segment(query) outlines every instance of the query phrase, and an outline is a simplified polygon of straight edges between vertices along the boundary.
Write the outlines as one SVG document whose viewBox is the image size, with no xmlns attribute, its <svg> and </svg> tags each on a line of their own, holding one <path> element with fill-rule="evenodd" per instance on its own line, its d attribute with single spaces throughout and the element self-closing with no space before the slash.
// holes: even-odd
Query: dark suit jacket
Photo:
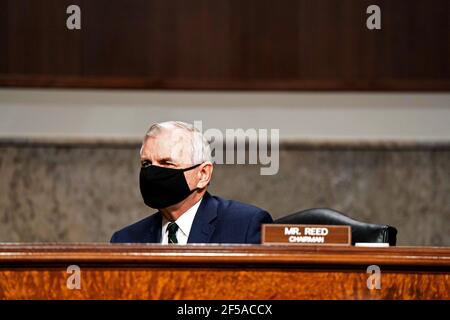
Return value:
<svg viewBox="0 0 450 320">
<path fill-rule="evenodd" d="M 257 207 L 235 201 L 223 199 L 219 197 L 211 196 L 209 193 L 205 193 L 194 219 L 188 239 L 188 243 L 242 243 L 259 244 L 261 241 L 261 223 L 271 223 L 272 219 L 269 213 Z M 114 233 L 111 239 L 112 243 L 161 243 L 162 214 L 158 212 L 148 217 Z"/>
</svg>

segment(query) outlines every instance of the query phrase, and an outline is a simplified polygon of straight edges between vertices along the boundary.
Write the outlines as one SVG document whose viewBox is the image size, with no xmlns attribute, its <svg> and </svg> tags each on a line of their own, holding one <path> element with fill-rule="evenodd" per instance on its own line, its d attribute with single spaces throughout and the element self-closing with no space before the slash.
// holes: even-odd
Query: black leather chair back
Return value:
<svg viewBox="0 0 450 320">
<path fill-rule="evenodd" d="M 330 225 L 346 225 L 351 226 L 352 234 L 352 244 L 359 242 L 385 243 L 389 243 L 390 246 L 396 246 L 396 241 L 397 229 L 391 226 L 374 224 L 357 221 L 335 210 L 326 208 L 312 208 L 295 213 L 275 220 L 274 223 L 279 224 L 307 224 Z"/>
</svg>

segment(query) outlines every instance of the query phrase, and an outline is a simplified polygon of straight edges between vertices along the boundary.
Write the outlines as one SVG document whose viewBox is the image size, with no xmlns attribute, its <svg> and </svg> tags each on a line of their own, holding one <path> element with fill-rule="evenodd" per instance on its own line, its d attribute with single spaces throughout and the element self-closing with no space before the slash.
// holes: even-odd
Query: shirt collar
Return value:
<svg viewBox="0 0 450 320">
<path fill-rule="evenodd" d="M 203 198 L 200 199 L 200 200 L 189 209 L 180 216 L 175 222 L 178 226 L 180 231 L 187 237 L 188 237 L 195 217 L 201 202 Z M 170 222 L 163 215 L 162 227 L 163 225 L 163 233 L 164 235 L 167 231 L 167 227 Z"/>
</svg>

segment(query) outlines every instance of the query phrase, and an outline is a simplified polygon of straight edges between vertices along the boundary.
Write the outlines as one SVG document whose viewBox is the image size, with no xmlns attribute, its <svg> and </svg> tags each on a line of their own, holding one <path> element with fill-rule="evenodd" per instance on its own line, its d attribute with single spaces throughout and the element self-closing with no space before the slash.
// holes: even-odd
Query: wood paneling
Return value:
<svg viewBox="0 0 450 320">
<path fill-rule="evenodd" d="M 191 245 L 187 246 L 76 244 L 33 244 L 0 245 L 0 298 L 5 299 L 450 299 L 450 248 L 424 248 L 412 247 L 394 248 L 316 247 L 250 246 L 246 245 L 220 246 Z M 371 290 L 367 288 L 367 267 L 373 263 L 381 267 L 381 290 Z M 69 290 L 66 284 L 69 275 L 66 271 L 67 267 L 74 264 L 81 268 L 81 290 Z"/>
<path fill-rule="evenodd" d="M 0 86 L 80 87 L 172 89 L 245 89 L 301 90 L 450 90 L 450 2 L 446 0 L 376 0 L 283 0 L 279 1 L 265 0 L 195 0 L 131 0 L 126 2 L 114 0 L 72 1 L 48 0 L 1 0 L 0 5 Z M 77 4 L 81 7 L 82 29 L 78 31 L 67 31 L 65 9 L 70 4 Z M 377 3 L 382 9 L 382 30 L 371 31 L 366 28 L 366 7 Z"/>
</svg>

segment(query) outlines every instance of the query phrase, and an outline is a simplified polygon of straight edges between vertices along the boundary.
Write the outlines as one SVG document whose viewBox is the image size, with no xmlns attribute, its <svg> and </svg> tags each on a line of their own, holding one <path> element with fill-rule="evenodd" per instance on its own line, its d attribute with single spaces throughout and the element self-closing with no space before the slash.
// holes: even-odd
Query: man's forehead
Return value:
<svg viewBox="0 0 450 320">
<path fill-rule="evenodd" d="M 170 158 L 175 160 L 182 159 L 185 154 L 190 150 L 189 146 L 190 142 L 189 137 L 180 130 L 173 130 L 165 132 L 164 131 L 157 135 L 148 137 L 144 142 L 142 155 L 147 157 Z"/>
</svg>

